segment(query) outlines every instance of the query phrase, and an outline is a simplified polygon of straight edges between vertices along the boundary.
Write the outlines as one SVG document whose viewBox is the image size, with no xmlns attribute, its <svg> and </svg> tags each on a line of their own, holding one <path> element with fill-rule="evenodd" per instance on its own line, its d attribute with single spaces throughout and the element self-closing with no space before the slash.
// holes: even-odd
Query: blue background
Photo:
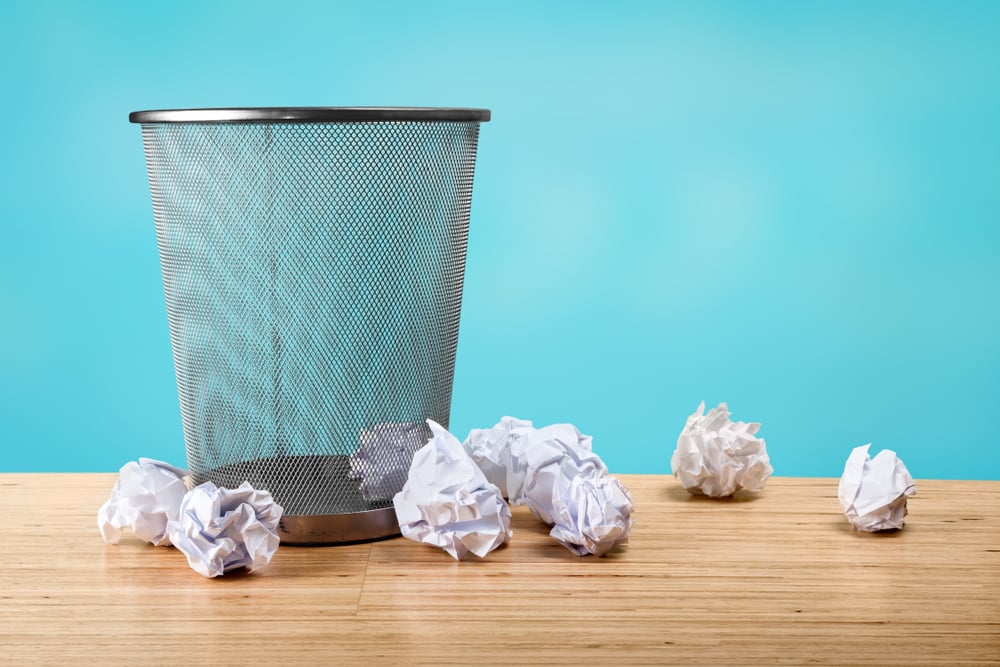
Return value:
<svg viewBox="0 0 1000 667">
<path fill-rule="evenodd" d="M 140 130 L 126 121 L 128 111 L 146 108 L 260 105 L 406 105 L 490 107 L 494 116 L 481 135 L 451 424 L 458 435 L 509 413 L 541 424 L 569 420 L 595 437 L 595 449 L 615 472 L 666 472 L 678 432 L 699 401 L 728 401 L 736 419 L 760 422 L 777 475 L 837 476 L 852 447 L 869 442 L 898 451 L 915 477 L 1000 479 L 997 418 L 1000 392 L 1000 3 L 689 3 L 205 3 L 172 1 L 164 3 L 4 3 L 0 22 L 2 234 L 0 238 L 0 470 L 111 470 L 141 455 L 184 463 L 183 445 Z"/>
</svg>

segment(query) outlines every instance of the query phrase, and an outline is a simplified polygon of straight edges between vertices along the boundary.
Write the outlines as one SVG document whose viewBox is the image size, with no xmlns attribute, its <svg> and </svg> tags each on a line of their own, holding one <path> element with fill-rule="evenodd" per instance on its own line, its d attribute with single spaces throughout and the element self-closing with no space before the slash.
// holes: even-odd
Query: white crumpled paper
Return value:
<svg viewBox="0 0 1000 667">
<path fill-rule="evenodd" d="M 858 531 L 873 532 L 902 528 L 907 511 L 907 497 L 914 494 L 916 490 L 914 481 L 902 461 L 893 450 L 882 450 L 873 459 L 869 456 L 869 444 L 853 449 L 848 459 L 838 487 L 838 497 L 842 508 L 849 521 Z"/>
<path fill-rule="evenodd" d="M 696 495 L 701 494 L 712 497 L 727 497 L 741 489 L 761 491 L 773 470 L 769 462 L 764 439 L 754 437 L 760 427 L 759 423 L 732 422 L 729 418 L 730 413 L 726 403 L 722 403 L 704 415 L 705 403 L 701 402 L 696 412 L 689 417 L 678 439 L 676 448 L 671 459 L 671 469 L 687 491 Z"/>
<path fill-rule="evenodd" d="M 399 491 L 407 475 L 413 455 L 418 450 L 426 443 L 425 429 L 420 425 L 411 423 L 386 423 L 377 425 L 371 430 L 364 430 L 361 434 L 359 447 L 350 458 L 350 477 L 359 480 L 358 490 L 366 500 L 372 501 L 390 498 Z"/>
<path fill-rule="evenodd" d="M 141 457 L 138 462 L 129 462 L 122 467 L 108 500 L 99 508 L 97 516 L 98 527 L 105 542 L 115 544 L 119 543 L 123 528 L 129 527 L 137 537 L 158 546 L 170 546 L 171 542 L 168 532 L 168 523 L 177 519 L 179 506 L 187 490 L 184 478 L 188 472 L 164 462 Z"/>
<path fill-rule="evenodd" d="M 181 501 L 178 520 L 170 523 L 170 538 L 174 545 L 185 554 L 191 568 L 206 577 L 215 577 L 244 566 L 249 572 L 260 569 L 270 562 L 279 545 L 277 529 L 283 510 L 273 499 L 269 491 L 255 490 L 247 481 L 235 489 L 219 488 L 209 481 L 189 491 Z"/>
<path fill-rule="evenodd" d="M 549 534 L 576 555 L 593 554 L 600 557 L 617 545 L 627 543 L 629 534 L 634 521 L 631 516 L 633 508 L 632 499 L 626 488 L 615 478 L 604 475 L 582 475 L 568 478 L 568 482 L 558 484 L 554 490 L 552 516 L 556 522 Z"/>
<path fill-rule="evenodd" d="M 487 480 L 498 487 L 503 497 L 508 497 L 507 480 L 507 472 L 510 465 L 510 452 L 512 444 L 534 430 L 530 422 L 505 415 L 494 427 L 487 429 L 472 429 L 463 444 L 466 451 L 484 474 Z"/>
<path fill-rule="evenodd" d="M 470 552 L 481 558 L 513 537 L 509 527 L 511 514 L 497 487 L 489 482 L 455 437 L 437 423 L 427 420 L 432 432 L 431 440 L 414 455 L 407 480 L 402 490 L 394 496 L 393 501 L 402 535 L 408 539 L 439 547 L 460 561 Z"/>
<path fill-rule="evenodd" d="M 515 505 L 526 505 L 542 521 L 548 525 L 554 524 L 553 511 L 553 495 L 558 484 L 568 484 L 574 477 L 606 475 L 608 470 L 602 460 L 591 451 L 592 442 L 590 436 L 584 435 L 572 424 L 556 424 L 531 431 L 512 443 L 507 480 L 507 488 L 510 502 Z"/>
</svg>

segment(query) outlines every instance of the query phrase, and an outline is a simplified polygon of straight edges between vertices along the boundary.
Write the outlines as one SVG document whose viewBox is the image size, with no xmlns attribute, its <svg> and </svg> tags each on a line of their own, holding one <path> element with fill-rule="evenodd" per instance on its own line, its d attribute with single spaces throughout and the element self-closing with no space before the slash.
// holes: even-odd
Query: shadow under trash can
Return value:
<svg viewBox="0 0 1000 667">
<path fill-rule="evenodd" d="M 429 437 L 426 418 L 448 426 L 479 125 L 490 119 L 490 110 L 437 108 L 340 108 L 163 109 L 131 113 L 130 121 L 141 124 L 163 278 L 188 463 L 194 482 L 233 487 L 244 481 L 270 492 L 286 511 L 278 531 L 284 543 L 321 544 L 373 539 L 399 533 L 391 497 L 403 487 L 412 455 Z"/>
</svg>

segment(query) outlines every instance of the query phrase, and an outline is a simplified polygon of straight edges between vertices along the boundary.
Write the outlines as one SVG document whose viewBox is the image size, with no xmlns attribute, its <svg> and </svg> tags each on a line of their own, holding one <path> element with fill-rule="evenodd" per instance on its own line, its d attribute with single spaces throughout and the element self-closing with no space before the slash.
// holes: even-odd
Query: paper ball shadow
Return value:
<svg viewBox="0 0 1000 667">
<path fill-rule="evenodd" d="M 756 501 L 760 496 L 762 492 L 754 492 L 742 489 L 729 496 L 721 497 L 712 497 L 701 494 L 693 494 L 685 489 L 678 483 L 673 483 L 666 487 L 665 494 L 670 500 L 678 502 L 710 503 L 744 503 Z"/>
<path fill-rule="evenodd" d="M 856 530 L 842 515 L 835 523 L 835 530 L 843 534 L 849 534 L 859 539 L 893 539 L 898 538 L 903 532 L 912 532 L 912 528 L 907 528 L 908 524 L 904 524 L 902 528 L 896 528 L 881 530 L 873 532 L 863 531 Z"/>
</svg>

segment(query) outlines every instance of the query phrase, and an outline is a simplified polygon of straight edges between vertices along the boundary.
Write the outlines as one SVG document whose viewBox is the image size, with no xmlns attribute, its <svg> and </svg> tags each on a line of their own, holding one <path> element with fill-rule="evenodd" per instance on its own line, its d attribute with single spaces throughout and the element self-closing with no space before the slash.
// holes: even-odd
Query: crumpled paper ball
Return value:
<svg viewBox="0 0 1000 667">
<path fill-rule="evenodd" d="M 97 516 L 98 527 L 105 542 L 115 544 L 119 543 L 123 528 L 130 528 L 137 537 L 156 546 L 170 546 L 171 542 L 168 532 L 168 523 L 177 519 L 179 506 L 187 490 L 184 478 L 188 472 L 164 462 L 141 457 L 137 462 L 129 462 L 121 468 L 109 499 L 99 508 Z"/>
<path fill-rule="evenodd" d="M 349 476 L 359 481 L 358 487 L 361 494 L 368 501 L 384 500 L 393 497 L 401 488 L 406 478 L 414 453 L 422 447 L 427 441 L 425 429 L 419 424 L 409 423 L 386 423 L 377 425 L 371 430 L 364 430 L 361 434 L 359 447 L 349 458 L 350 471 Z"/>
<path fill-rule="evenodd" d="M 557 484 L 554 491 L 552 514 L 555 522 L 549 534 L 575 554 L 583 556 L 589 554 L 601 556 L 619 544 L 627 544 L 630 531 L 634 523 L 632 499 L 627 489 L 615 478 L 604 475 L 566 477 L 568 483 Z"/>
<path fill-rule="evenodd" d="M 854 448 L 845 465 L 845 469 L 838 486 L 838 498 L 845 515 L 857 531 L 875 532 L 902 528 L 907 511 L 907 497 L 916 493 L 915 482 L 900 458 L 891 450 L 882 450 L 873 458 L 869 457 L 870 444 Z"/>
<path fill-rule="evenodd" d="M 553 492 L 559 482 L 566 483 L 574 477 L 607 475 L 607 469 L 602 460 L 591 451 L 592 443 L 591 437 L 583 434 L 572 424 L 557 424 L 530 431 L 512 444 L 507 481 L 510 502 L 515 505 L 526 505 L 542 521 L 548 525 L 554 524 L 553 511 Z"/>
<path fill-rule="evenodd" d="M 246 481 L 235 489 L 218 488 L 211 482 L 205 482 L 187 493 L 180 504 L 178 520 L 170 523 L 170 538 L 174 545 L 185 554 L 192 569 L 206 577 L 216 577 L 232 570 L 244 567 L 251 572 L 266 566 L 271 560 L 279 545 L 277 529 L 283 510 L 273 499 L 269 492 L 255 489 Z"/>
<path fill-rule="evenodd" d="M 510 463 L 510 452 L 512 444 L 534 430 L 530 422 L 505 415 L 494 427 L 487 429 L 472 429 L 463 444 L 466 451 L 484 474 L 488 481 L 498 487 L 504 497 L 508 497 L 507 474 Z"/>
<path fill-rule="evenodd" d="M 393 502 L 402 535 L 408 539 L 441 548 L 457 560 L 461 560 L 471 553 L 481 558 L 513 537 L 510 528 L 511 513 L 498 488 L 489 482 L 456 438 L 439 424 L 427 420 L 433 437 L 414 455 L 407 480 L 402 490 L 394 496 Z"/>
<path fill-rule="evenodd" d="M 734 422 L 729 419 L 730 413 L 725 402 L 704 414 L 705 403 L 701 402 L 696 412 L 689 417 L 678 439 L 677 446 L 671 459 L 672 472 L 691 494 L 726 498 L 741 489 L 761 491 L 773 470 L 769 462 L 764 439 L 754 437 L 760 427 L 759 423 Z"/>
</svg>

